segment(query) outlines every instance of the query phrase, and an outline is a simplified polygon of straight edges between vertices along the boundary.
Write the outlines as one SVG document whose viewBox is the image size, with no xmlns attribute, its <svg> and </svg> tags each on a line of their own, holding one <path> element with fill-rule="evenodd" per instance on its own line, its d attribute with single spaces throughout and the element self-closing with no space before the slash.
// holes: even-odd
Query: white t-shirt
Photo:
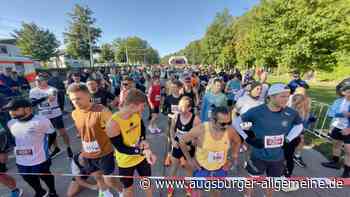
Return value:
<svg viewBox="0 0 350 197">
<path fill-rule="evenodd" d="M 338 118 L 334 118 L 332 124 L 333 127 L 336 127 L 340 129 L 344 129 L 348 127 L 349 123 L 348 118 L 346 117 L 336 117 Z M 350 101 L 348 101 L 345 99 L 344 98 L 340 106 L 340 112 L 344 113 L 348 112 L 349 107 L 350 105 Z"/>
<path fill-rule="evenodd" d="M 242 115 L 250 109 L 258 106 L 264 103 L 265 102 L 261 102 L 263 101 L 253 99 L 253 98 L 246 94 L 242 97 L 239 98 L 236 104 L 236 109 L 238 109 L 238 113 Z"/>
<path fill-rule="evenodd" d="M 54 96 L 55 96 L 55 99 L 51 102 L 47 101 L 49 100 L 47 99 L 39 104 L 38 107 L 39 115 L 41 115 L 49 119 L 55 118 L 62 115 L 62 112 L 58 104 L 57 93 L 57 89 L 53 87 L 50 86 L 46 89 L 42 89 L 38 87 L 36 87 L 30 90 L 29 97 L 32 99 L 40 99 L 44 97 L 48 97 L 49 95 Z"/>
<path fill-rule="evenodd" d="M 265 98 L 266 98 L 269 87 L 269 85 L 265 83 L 264 84 L 263 82 L 262 87 L 261 93 L 259 97 L 259 101 L 264 102 L 265 102 Z"/>
<path fill-rule="evenodd" d="M 16 163 L 20 165 L 27 166 L 32 166 L 40 164 L 48 160 L 49 157 L 48 152 L 48 139 L 47 134 L 53 133 L 55 131 L 49 119 L 39 115 L 35 115 L 31 120 L 24 122 L 18 121 L 17 119 L 13 119 L 9 121 L 8 126 L 11 132 L 15 139 L 15 143 L 16 145 L 14 151 L 16 158 Z"/>
</svg>

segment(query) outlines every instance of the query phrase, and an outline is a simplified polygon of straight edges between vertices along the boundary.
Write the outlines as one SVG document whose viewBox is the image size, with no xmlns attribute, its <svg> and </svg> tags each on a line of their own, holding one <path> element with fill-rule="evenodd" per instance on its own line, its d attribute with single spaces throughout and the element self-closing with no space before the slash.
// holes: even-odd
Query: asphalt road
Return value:
<svg viewBox="0 0 350 197">
<path fill-rule="evenodd" d="M 308 166 L 307 168 L 302 168 L 296 167 L 294 176 L 303 176 L 320 177 L 337 176 L 341 174 L 341 171 L 333 170 L 324 168 L 319 164 L 326 159 L 320 154 L 312 149 L 304 150 L 303 157 Z M 157 163 L 152 168 L 152 175 L 157 176 L 161 176 L 168 175 L 170 169 L 163 167 L 163 162 L 167 149 L 167 138 L 165 133 L 153 135 L 148 134 L 146 138 L 150 141 L 152 150 L 154 151 L 158 158 Z M 276 192 L 274 196 L 279 197 L 350 197 L 350 188 L 343 188 L 341 189 L 301 189 L 297 191 L 285 193 L 286 192 Z M 67 158 L 66 151 L 53 160 L 53 164 L 51 168 L 52 172 L 59 173 L 70 173 L 70 160 Z M 74 152 L 80 151 L 80 141 L 76 136 L 75 129 L 69 114 L 64 116 L 65 125 L 71 138 L 72 147 Z M 66 192 L 72 177 L 60 176 L 56 176 L 56 188 L 60 197 L 66 196 Z M 23 180 L 20 176 L 14 175 L 18 185 L 25 190 L 24 197 L 30 197 L 34 195 L 33 191 Z M 238 191 L 238 189 L 225 189 L 222 196 L 243 196 L 243 193 Z M 8 163 L 9 173 L 17 173 L 14 156 L 11 154 Z M 161 116 L 158 122 L 158 124 L 164 132 L 167 128 L 167 119 L 165 116 Z M 93 197 L 97 196 L 97 191 L 85 190 L 78 196 L 83 197 Z M 145 195 L 139 185 L 138 181 L 135 181 L 135 186 L 136 196 L 145 196 Z M 0 185 L 0 197 L 6 197 L 10 194 L 8 189 Z M 161 190 L 159 189 L 155 189 L 154 196 L 166 196 L 166 189 Z M 175 192 L 175 196 L 185 196 L 183 190 L 176 189 Z M 240 168 L 238 174 L 233 176 L 245 176 L 247 175 L 244 169 Z M 260 189 L 256 189 L 254 196 L 257 197 L 264 197 Z M 181 169 L 178 175 L 183 176 L 184 174 Z M 60 138 L 61 147 L 64 148 L 62 144 L 62 139 Z"/>
</svg>

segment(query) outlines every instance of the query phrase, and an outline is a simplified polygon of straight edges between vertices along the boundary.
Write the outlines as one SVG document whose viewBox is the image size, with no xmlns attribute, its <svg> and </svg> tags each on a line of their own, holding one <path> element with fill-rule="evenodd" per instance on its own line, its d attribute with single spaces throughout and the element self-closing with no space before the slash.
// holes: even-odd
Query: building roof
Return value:
<svg viewBox="0 0 350 197">
<path fill-rule="evenodd" d="M 10 44 L 15 45 L 16 43 L 16 39 L 8 38 L 10 39 L 0 39 L 0 44 Z"/>
</svg>

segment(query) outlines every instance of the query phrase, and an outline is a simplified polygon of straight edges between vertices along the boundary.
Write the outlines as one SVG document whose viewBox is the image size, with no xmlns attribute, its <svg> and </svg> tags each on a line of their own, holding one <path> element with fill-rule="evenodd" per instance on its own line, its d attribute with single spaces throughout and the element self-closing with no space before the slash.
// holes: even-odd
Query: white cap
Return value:
<svg viewBox="0 0 350 197">
<path fill-rule="evenodd" d="M 276 84 L 271 85 L 271 86 L 268 91 L 267 96 L 275 95 L 278 94 L 286 92 L 290 92 L 290 88 L 287 85 L 280 83 Z"/>
</svg>

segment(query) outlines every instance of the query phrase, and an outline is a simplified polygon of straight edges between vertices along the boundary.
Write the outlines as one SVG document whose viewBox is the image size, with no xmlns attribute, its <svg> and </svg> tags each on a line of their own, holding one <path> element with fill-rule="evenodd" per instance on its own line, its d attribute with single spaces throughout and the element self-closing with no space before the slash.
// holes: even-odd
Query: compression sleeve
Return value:
<svg viewBox="0 0 350 197">
<path fill-rule="evenodd" d="M 123 139 L 121 135 L 120 135 L 110 138 L 111 141 L 114 146 L 119 152 L 130 155 L 137 155 L 141 154 L 141 149 L 135 147 L 131 147 L 127 146 L 123 143 Z"/>
<path fill-rule="evenodd" d="M 299 125 L 294 125 L 293 127 L 288 134 L 286 138 L 289 141 L 287 142 L 291 142 L 294 139 L 300 135 L 303 130 L 304 129 L 303 124 L 297 124 Z"/>
</svg>

